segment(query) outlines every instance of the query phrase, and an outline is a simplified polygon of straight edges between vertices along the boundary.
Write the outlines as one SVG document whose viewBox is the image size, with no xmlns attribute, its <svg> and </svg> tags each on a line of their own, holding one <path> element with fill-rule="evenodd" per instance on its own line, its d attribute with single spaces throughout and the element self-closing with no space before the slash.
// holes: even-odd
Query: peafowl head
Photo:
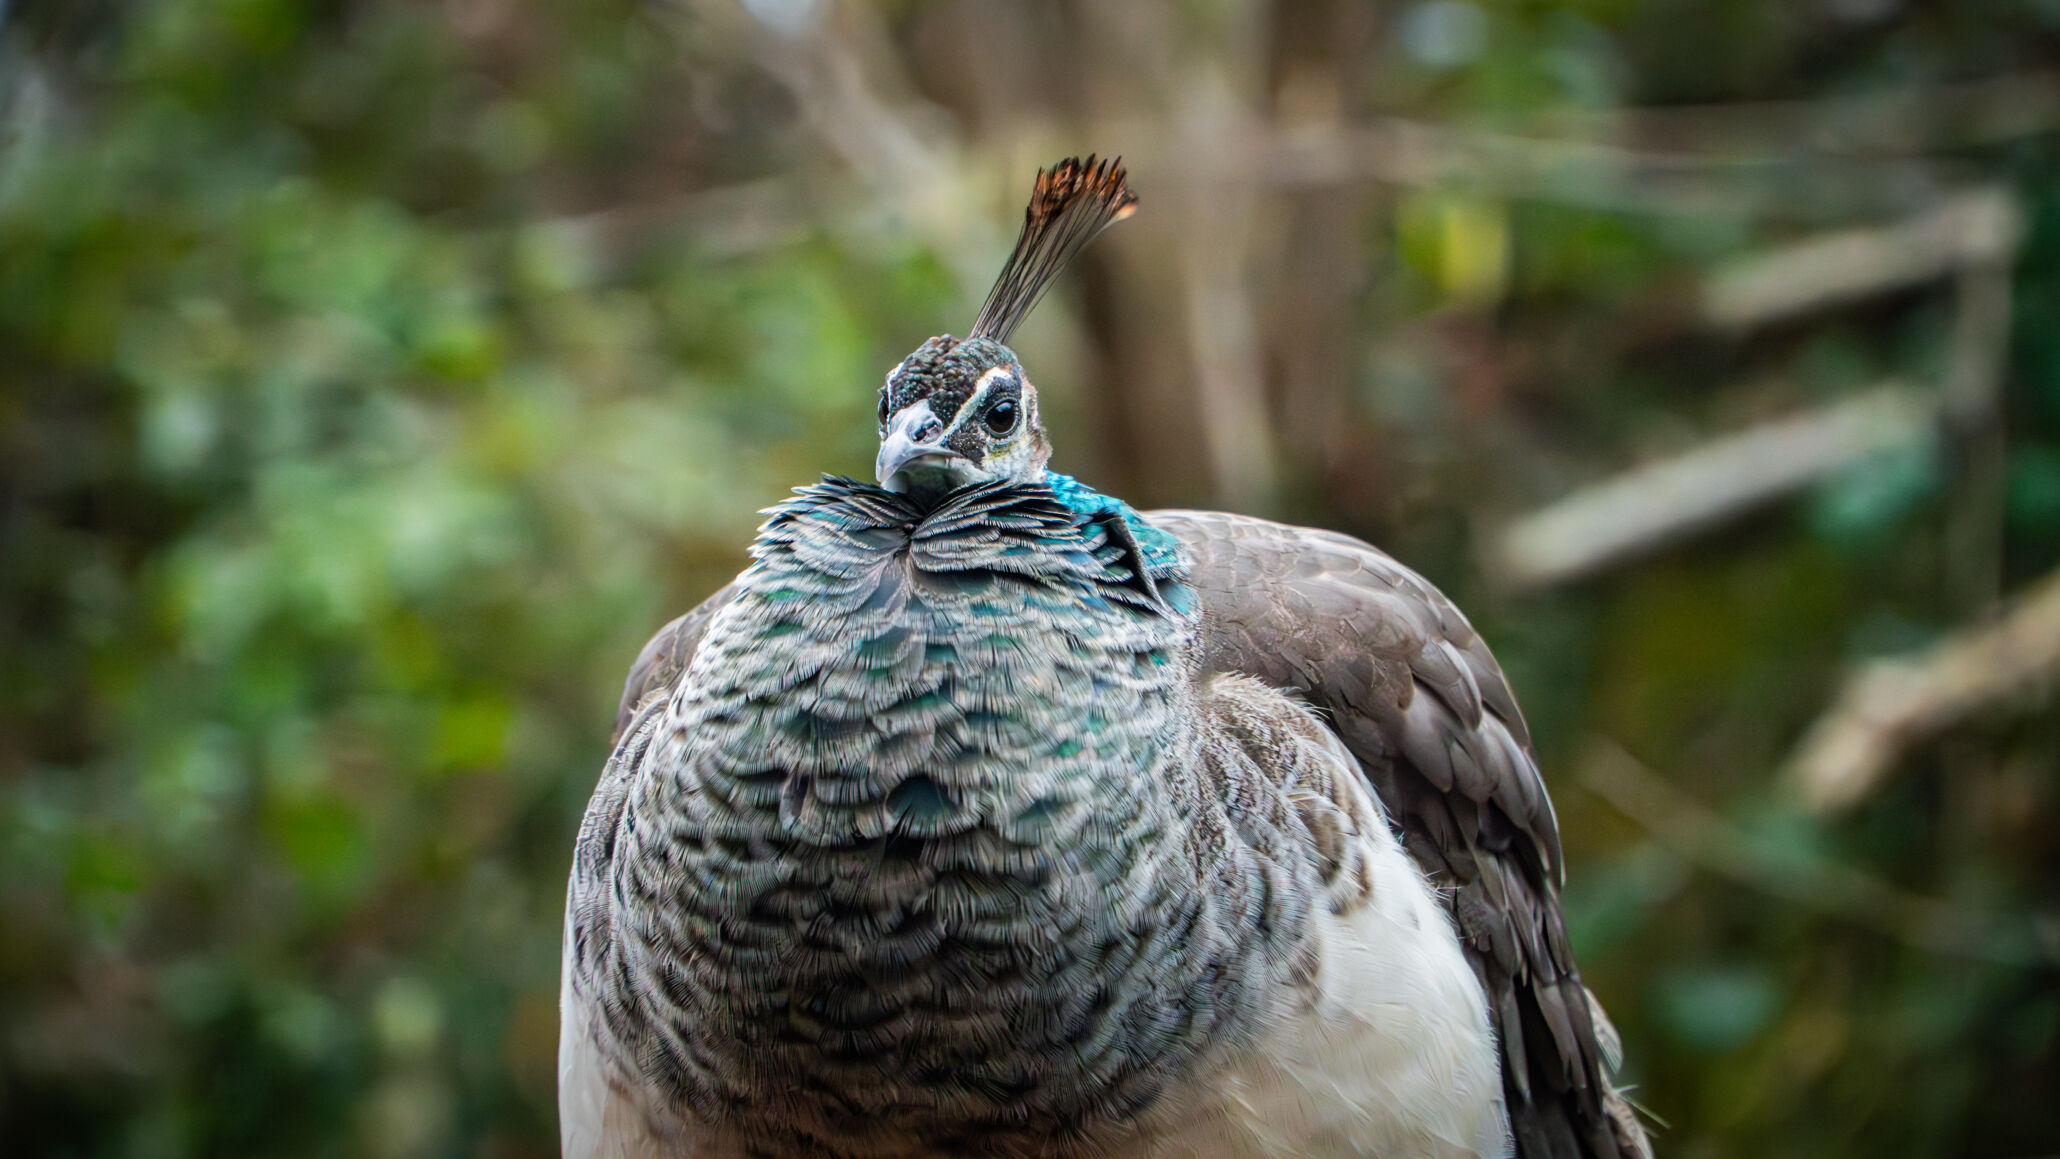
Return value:
<svg viewBox="0 0 2060 1159">
<path fill-rule="evenodd" d="M 1119 159 L 1097 160 L 1067 158 L 1038 174 L 1018 240 L 966 339 L 943 335 L 929 339 L 890 372 L 879 396 L 880 449 L 876 463 L 877 480 L 891 490 L 933 497 L 960 487 L 1002 479 L 1030 482 L 1042 480 L 1052 450 L 1039 414 L 1037 393 L 1014 352 L 1004 344 L 1071 259 L 1107 226 L 1133 212 L 1136 202 Z"/>
</svg>

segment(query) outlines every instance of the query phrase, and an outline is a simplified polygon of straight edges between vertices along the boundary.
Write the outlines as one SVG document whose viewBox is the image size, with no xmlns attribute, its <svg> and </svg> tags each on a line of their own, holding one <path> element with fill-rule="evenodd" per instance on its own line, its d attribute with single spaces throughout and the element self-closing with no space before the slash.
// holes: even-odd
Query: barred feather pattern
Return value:
<svg viewBox="0 0 2060 1159">
<path fill-rule="evenodd" d="M 646 1137 L 700 1142 L 703 1152 L 872 1157 L 926 1154 L 1097 1154 L 1187 1079 L 1246 1049 L 1316 971 L 1311 908 L 1357 905 L 1371 886 L 1351 834 L 1378 827 L 1360 790 L 1335 795 L 1316 718 L 1256 684 L 1217 691 L 1196 676 L 1196 618 L 1176 610 L 1182 576 L 1144 583 L 1132 538 L 1064 507 L 1043 485 L 995 484 L 956 493 L 932 512 L 870 485 L 831 479 L 775 509 L 728 599 L 702 619 L 668 698 L 648 700 L 628 724 L 581 833 L 568 908 L 568 1010 L 585 1010 L 616 1089 L 636 1099 Z"/>
</svg>

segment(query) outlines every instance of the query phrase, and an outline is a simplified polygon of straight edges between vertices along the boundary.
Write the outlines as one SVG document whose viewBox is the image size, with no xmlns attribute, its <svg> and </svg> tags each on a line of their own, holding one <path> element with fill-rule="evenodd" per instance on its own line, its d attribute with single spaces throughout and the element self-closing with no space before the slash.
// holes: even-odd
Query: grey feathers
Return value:
<svg viewBox="0 0 2060 1159">
<path fill-rule="evenodd" d="M 1293 808 L 1226 812 L 1201 781 L 1258 777 L 1251 760 L 1204 752 L 1187 660 L 1194 626 L 1133 583 L 1139 562 L 1042 488 L 995 484 L 958 493 L 933 512 L 869 485 L 832 480 L 777 508 L 752 551 L 757 561 L 708 615 L 682 622 L 639 666 L 670 699 L 642 696 L 582 834 L 570 908 L 575 990 L 594 994 L 618 1073 L 679 1115 L 730 1107 L 726 1126 L 776 1153 L 883 1154 L 1043 1146 L 1132 1119 L 1196 1058 L 1245 1038 L 1277 980 L 1294 971 L 1315 869 L 1277 830 L 1298 823 Z M 701 634 L 682 665 L 679 636 Z"/>
<path fill-rule="evenodd" d="M 596 1066 L 657 1155 L 1142 1154 L 1200 1120 L 1187 1107 L 1261 1107 L 1268 1083 L 1288 1083 L 1283 1107 L 1345 1097 L 1356 1135 L 1327 1135 L 1322 1119 L 1207 1127 L 1208 1154 L 1355 1153 L 1338 1139 L 1374 1139 L 1389 1154 L 1444 1153 L 1435 1136 L 1492 1155 L 1504 1115 L 1524 1159 L 1644 1155 L 1642 1134 L 1606 1081 L 1612 1036 L 1580 983 L 1560 916 L 1558 831 L 1519 714 L 1494 660 L 1457 610 L 1414 574 L 1354 539 L 1231 516 L 1102 508 L 1033 484 L 989 484 L 954 492 L 933 510 L 869 485 L 833 479 L 774 509 L 739 580 L 652 640 L 626 685 L 617 747 L 582 831 L 568 907 L 568 1073 Z M 1333 1040 L 1338 1025 L 1394 1035 L 1381 968 L 1465 974 L 1422 1043 Z M 1409 1087 L 1394 1075 L 1446 1073 L 1437 1052 L 1473 1035 L 1493 1076 L 1488 1022 L 1499 1032 L 1501 1088 Z M 1300 1094 L 1266 1059 L 1304 1055 L 1309 1032 L 1343 1056 L 1321 1065 Z M 1138 542 L 1172 533 L 1179 560 L 1147 565 Z M 1386 1105 L 1405 1089 L 1433 1089 L 1457 1107 Z M 1450 921 L 1384 925 L 1441 899 Z"/>
</svg>

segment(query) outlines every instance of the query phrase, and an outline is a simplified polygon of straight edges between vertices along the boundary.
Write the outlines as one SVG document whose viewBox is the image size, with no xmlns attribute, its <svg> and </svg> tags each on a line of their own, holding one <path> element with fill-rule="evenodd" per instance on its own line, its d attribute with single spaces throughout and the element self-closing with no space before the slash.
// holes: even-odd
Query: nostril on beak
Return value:
<svg viewBox="0 0 2060 1159">
<path fill-rule="evenodd" d="M 926 443 L 935 439 L 942 429 L 942 422 L 935 417 L 931 417 L 919 425 L 913 433 L 914 441 L 921 443 Z"/>
</svg>

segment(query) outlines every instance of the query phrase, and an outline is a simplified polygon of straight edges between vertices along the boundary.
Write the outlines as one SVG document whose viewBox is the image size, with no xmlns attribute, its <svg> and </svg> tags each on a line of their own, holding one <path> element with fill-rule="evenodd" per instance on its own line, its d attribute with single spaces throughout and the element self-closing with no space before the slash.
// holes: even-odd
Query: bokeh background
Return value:
<svg viewBox="0 0 2060 1159">
<path fill-rule="evenodd" d="M 2060 716 L 2060 41 L 2055 0 L 1050 0 L 21 0 L 0 4 L 0 1150 L 11 1156 L 538 1156 L 554 1154 L 555 998 L 563 872 L 627 664 L 646 635 L 740 568 L 759 509 L 822 472 L 868 473 L 875 386 L 925 336 L 965 326 L 1011 238 L 1034 167 L 1074 151 L 1125 154 L 1144 207 L 1093 249 L 1017 341 L 1055 412 L 1058 465 L 1140 504 L 1214 505 L 1341 528 L 1379 542 L 1460 598 L 1496 648 L 1526 705 L 1568 837 L 1574 941 L 1628 1042 L 1628 1074 L 1671 1156 L 2033 1156 L 2060 1153 Z"/>
</svg>

